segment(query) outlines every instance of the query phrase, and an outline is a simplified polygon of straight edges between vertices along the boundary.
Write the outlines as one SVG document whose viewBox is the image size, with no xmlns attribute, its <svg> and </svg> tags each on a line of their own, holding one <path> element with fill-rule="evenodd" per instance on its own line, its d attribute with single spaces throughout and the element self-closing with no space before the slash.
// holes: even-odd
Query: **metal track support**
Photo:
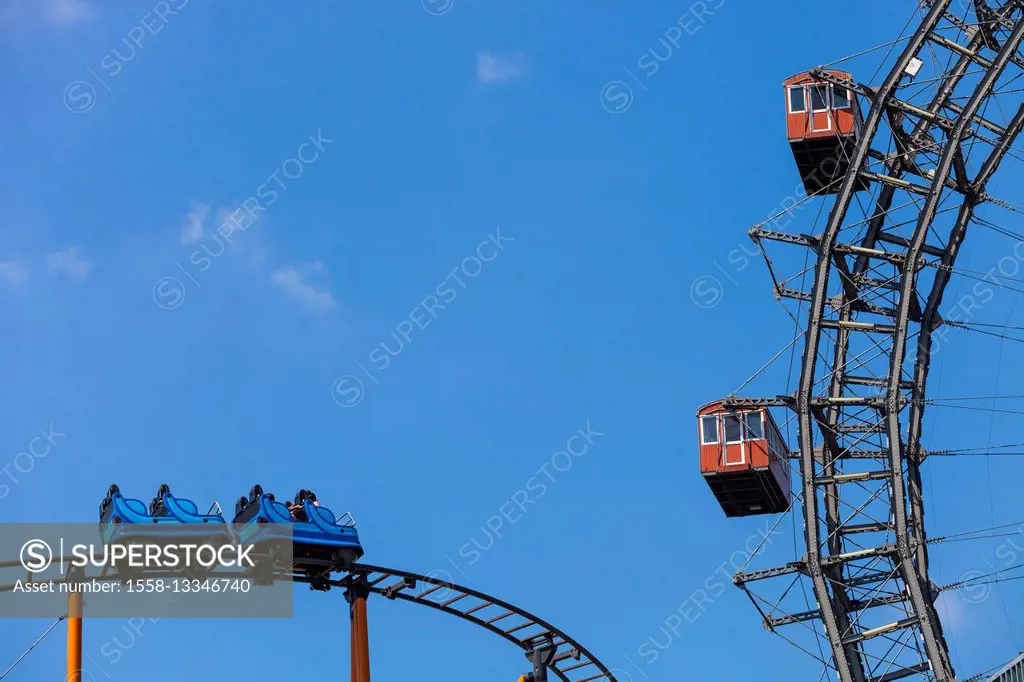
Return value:
<svg viewBox="0 0 1024 682">
<path fill-rule="evenodd" d="M 64 682 L 82 682 L 82 675 L 83 605 L 81 592 L 70 592 L 67 599 L 67 671 Z"/>
<path fill-rule="evenodd" d="M 351 642 L 351 682 L 370 682 L 370 666 L 367 615 L 367 598 L 370 592 L 365 580 L 357 579 L 348 588 L 345 593 L 349 605 Z"/>
</svg>

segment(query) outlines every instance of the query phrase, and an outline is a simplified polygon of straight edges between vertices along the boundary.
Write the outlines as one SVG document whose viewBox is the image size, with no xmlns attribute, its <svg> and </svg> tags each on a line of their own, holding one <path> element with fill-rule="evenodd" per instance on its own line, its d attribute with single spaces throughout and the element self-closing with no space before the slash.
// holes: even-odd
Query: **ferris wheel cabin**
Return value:
<svg viewBox="0 0 1024 682">
<path fill-rule="evenodd" d="M 788 447 L 767 407 L 744 409 L 726 408 L 724 401 L 714 401 L 697 410 L 701 472 L 727 517 L 780 513 L 789 509 L 791 502 L 790 468 L 788 462 Z"/>
<path fill-rule="evenodd" d="M 786 98 L 788 139 L 808 196 L 837 193 L 843 179 L 850 167 L 850 160 L 861 133 L 862 119 L 857 101 L 851 89 L 813 77 L 809 71 L 787 79 L 784 84 Z M 839 80 L 852 81 L 852 74 L 832 70 L 824 72 Z M 867 181 L 859 178 L 856 190 L 868 189 Z"/>
</svg>

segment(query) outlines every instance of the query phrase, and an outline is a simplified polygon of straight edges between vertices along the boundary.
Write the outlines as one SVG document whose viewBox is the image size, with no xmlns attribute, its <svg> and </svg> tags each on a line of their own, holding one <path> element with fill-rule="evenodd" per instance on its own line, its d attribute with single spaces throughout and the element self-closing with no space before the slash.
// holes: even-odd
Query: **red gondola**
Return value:
<svg viewBox="0 0 1024 682">
<path fill-rule="evenodd" d="M 836 193 L 850 165 L 849 161 L 861 133 L 862 119 L 858 103 L 850 89 L 815 78 L 807 71 L 787 79 L 784 83 L 786 97 L 788 138 L 807 193 L 813 195 Z M 851 74 L 839 71 L 826 71 L 829 75 L 841 80 L 852 81 Z M 857 190 L 867 189 L 867 180 L 859 179 Z"/>
<path fill-rule="evenodd" d="M 791 502 L 790 468 L 788 462 L 788 447 L 768 409 L 763 407 L 744 409 L 727 408 L 722 400 L 706 404 L 697 411 L 701 472 L 728 517 L 780 513 L 789 509 Z"/>
</svg>

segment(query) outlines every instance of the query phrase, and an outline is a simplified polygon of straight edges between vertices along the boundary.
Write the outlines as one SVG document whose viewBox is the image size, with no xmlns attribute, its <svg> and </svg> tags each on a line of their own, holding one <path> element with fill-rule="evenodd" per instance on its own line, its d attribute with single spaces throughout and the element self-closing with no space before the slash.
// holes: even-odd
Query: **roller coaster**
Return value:
<svg viewBox="0 0 1024 682">
<path fill-rule="evenodd" d="M 519 677 L 519 682 L 545 682 L 551 674 L 562 682 L 617 681 L 613 673 L 586 648 L 563 631 L 523 609 L 473 589 L 412 572 L 358 563 L 363 551 L 350 513 L 335 517 L 310 490 L 299 490 L 292 502 L 282 504 L 258 485 L 237 502 L 234 523 L 228 524 L 216 504 L 207 514 L 200 514 L 194 501 L 173 495 L 168 485 L 162 485 L 148 506 L 138 499 L 123 496 L 118 486 L 112 485 L 100 505 L 100 531 L 104 544 L 132 545 L 169 538 L 208 542 L 233 536 L 242 542 L 256 546 L 269 535 L 280 534 L 289 538 L 294 549 L 290 568 L 276 578 L 309 585 L 311 590 L 325 592 L 335 588 L 342 589 L 349 604 L 352 682 L 370 682 L 369 634 L 367 624 L 367 599 L 372 595 L 424 606 L 478 626 L 520 648 L 527 657 L 531 669 Z M 67 600 L 67 682 L 82 682 L 83 596 L 80 590 L 69 593 Z M 128 581 L 128 575 L 114 571 L 87 578 L 89 582 Z M 144 574 L 149 581 L 182 574 L 156 571 Z M 62 581 L 71 583 L 84 577 L 73 570 L 64 570 Z M 53 566 L 70 568 L 72 557 L 54 557 Z M 0 569 L 24 567 L 23 560 L 0 562 Z M 15 591 L 17 584 L 0 585 L 0 593 Z"/>
</svg>

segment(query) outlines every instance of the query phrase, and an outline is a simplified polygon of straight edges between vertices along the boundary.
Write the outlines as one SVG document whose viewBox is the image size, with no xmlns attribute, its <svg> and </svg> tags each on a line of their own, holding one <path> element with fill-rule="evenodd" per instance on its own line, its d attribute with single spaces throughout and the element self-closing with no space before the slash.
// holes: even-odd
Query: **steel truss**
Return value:
<svg viewBox="0 0 1024 682">
<path fill-rule="evenodd" d="M 766 251 L 777 297 L 795 299 L 807 310 L 803 360 L 796 394 L 762 402 L 792 408 L 798 428 L 799 496 L 803 509 L 806 556 L 784 567 L 738 574 L 734 581 L 749 593 L 770 631 L 820 620 L 826 637 L 820 658 L 845 682 L 888 682 L 908 678 L 954 682 L 955 676 L 934 601 L 939 591 L 930 580 L 920 467 L 926 454 L 920 444 L 933 334 L 943 323 L 939 309 L 963 240 L 978 206 L 992 200 L 986 187 L 1024 126 L 1024 102 L 1018 94 L 1016 112 L 1002 112 L 1008 96 L 999 92 L 1024 74 L 1024 1 L 936 0 L 923 3 L 921 23 L 891 64 L 890 74 L 876 87 L 841 81 L 820 69 L 814 75 L 849 87 L 870 107 L 845 177 L 835 179 L 837 190 L 825 227 L 816 235 L 795 235 L 758 227 L 750 235 L 763 248 L 772 242 L 806 246 L 812 250 L 813 269 L 781 281 Z M 809 580 L 818 608 L 788 611 L 798 581 Z M 759 588 L 770 579 L 785 579 L 787 587 L 766 598 Z M 911 76 L 919 62 L 930 63 L 934 73 Z M 792 288 L 803 274 L 812 280 L 810 288 Z"/>
</svg>

